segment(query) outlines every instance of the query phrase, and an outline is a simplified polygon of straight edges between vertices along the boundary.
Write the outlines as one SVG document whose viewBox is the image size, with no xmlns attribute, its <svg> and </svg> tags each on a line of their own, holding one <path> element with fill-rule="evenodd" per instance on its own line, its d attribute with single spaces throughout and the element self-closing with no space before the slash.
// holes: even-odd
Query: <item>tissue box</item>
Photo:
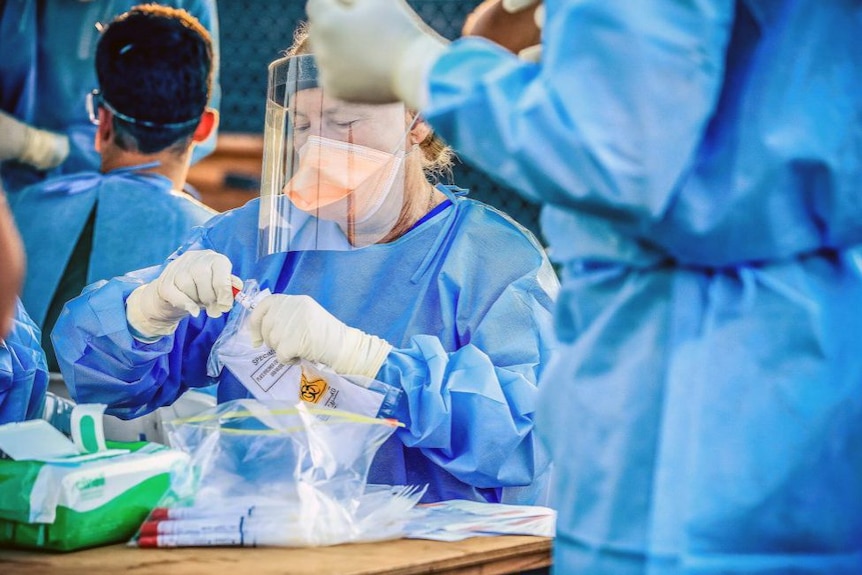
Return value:
<svg viewBox="0 0 862 575">
<path fill-rule="evenodd" d="M 21 433 L 16 436 L 16 447 L 3 450 L 8 456 L 10 451 L 18 451 L 16 459 L 0 459 L 0 546 L 63 551 L 67 551 L 129 540 L 152 509 L 158 505 L 170 486 L 173 478 L 188 471 L 190 460 L 187 454 L 158 444 L 146 442 L 129 443 L 105 442 L 101 450 L 60 456 L 22 455 Z M 39 420 L 25 424 L 48 424 Z M 28 426 L 27 431 L 35 431 L 34 426 Z"/>
</svg>

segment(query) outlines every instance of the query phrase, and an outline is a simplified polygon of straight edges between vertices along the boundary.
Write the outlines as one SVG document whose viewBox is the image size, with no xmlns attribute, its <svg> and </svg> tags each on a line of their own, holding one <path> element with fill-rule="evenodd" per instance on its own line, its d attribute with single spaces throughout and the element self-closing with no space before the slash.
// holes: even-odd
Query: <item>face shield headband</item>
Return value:
<svg viewBox="0 0 862 575">
<path fill-rule="evenodd" d="M 112 113 L 113 116 L 129 124 L 140 126 L 147 128 L 178 129 L 187 128 L 197 124 L 201 121 L 200 117 L 192 118 L 185 121 L 170 123 L 161 123 L 144 120 L 140 120 L 124 114 L 116 110 L 104 97 L 99 89 L 95 89 L 87 94 L 86 105 L 91 123 L 95 125 L 99 125 L 98 108 L 103 107 Z"/>
</svg>

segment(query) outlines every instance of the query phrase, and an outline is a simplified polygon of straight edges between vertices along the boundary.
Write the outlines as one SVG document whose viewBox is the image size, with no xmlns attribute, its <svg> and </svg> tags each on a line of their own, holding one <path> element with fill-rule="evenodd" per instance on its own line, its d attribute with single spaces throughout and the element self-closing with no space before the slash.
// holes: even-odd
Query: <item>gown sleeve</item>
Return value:
<svg viewBox="0 0 862 575">
<path fill-rule="evenodd" d="M 106 281 L 97 282 L 87 287 L 81 295 L 66 304 L 52 332 L 52 339 L 60 367 L 71 396 L 77 403 L 106 403 L 106 413 L 125 419 L 135 418 L 172 403 L 189 388 L 208 386 L 216 382 L 206 376 L 206 366 L 210 348 L 225 324 L 226 318 L 208 318 L 205 313 L 182 320 L 174 334 L 163 337 L 153 343 L 145 344 L 133 338 L 126 321 L 125 300 L 134 289 L 156 278 L 167 263 L 143 269 Z M 204 228 L 197 228 L 190 240 L 170 257 L 168 262 L 189 250 L 212 249 L 206 237 Z"/>
<path fill-rule="evenodd" d="M 611 219 L 634 227 L 659 218 L 671 203 L 674 186 L 691 162 L 718 97 L 724 70 L 724 55 L 732 24 L 734 2 L 730 0 L 633 3 L 620 0 L 564 0 L 548 4 L 541 63 L 525 62 L 483 38 L 468 37 L 457 40 L 436 62 L 429 76 L 430 100 L 422 114 L 442 137 L 472 163 L 531 199 Z"/>
<path fill-rule="evenodd" d="M 465 343 L 453 351 L 447 351 L 436 335 L 414 335 L 406 347 L 392 350 L 377 376 L 381 381 L 401 387 L 406 395 L 395 416 L 407 426 L 398 432 L 404 445 L 421 449 L 425 456 L 463 482 L 482 488 L 528 485 L 548 468 L 549 460 L 533 435 L 533 418 L 538 390 L 537 381 L 553 347 L 552 305 L 559 284 L 546 259 L 539 270 L 533 269 L 510 282 L 490 303 L 477 310 L 459 310 L 459 315 L 473 318 L 468 325 L 456 327 Z"/>
<path fill-rule="evenodd" d="M 40 330 L 30 318 L 19 300 L 16 305 L 16 312 L 10 332 L 5 339 L 0 339 L 0 424 L 37 418 L 42 415 L 49 377 L 44 353 L 40 341 Z"/>
</svg>

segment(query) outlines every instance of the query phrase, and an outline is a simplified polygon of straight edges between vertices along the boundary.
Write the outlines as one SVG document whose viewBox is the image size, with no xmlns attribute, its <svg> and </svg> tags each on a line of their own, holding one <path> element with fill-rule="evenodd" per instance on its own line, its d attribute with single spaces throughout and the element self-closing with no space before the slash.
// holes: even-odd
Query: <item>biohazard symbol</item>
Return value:
<svg viewBox="0 0 862 575">
<path fill-rule="evenodd" d="M 305 372 L 302 372 L 300 386 L 300 398 L 304 401 L 317 404 L 323 396 L 329 387 L 326 381 L 323 378 L 311 380 L 307 379 Z"/>
</svg>

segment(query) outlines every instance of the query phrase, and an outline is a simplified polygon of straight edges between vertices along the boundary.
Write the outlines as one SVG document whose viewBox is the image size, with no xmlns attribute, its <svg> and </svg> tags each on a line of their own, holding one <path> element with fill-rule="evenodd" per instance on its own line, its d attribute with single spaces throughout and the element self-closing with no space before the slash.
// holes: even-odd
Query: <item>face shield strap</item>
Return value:
<svg viewBox="0 0 862 575">
<path fill-rule="evenodd" d="M 144 120 L 140 120 L 124 114 L 116 110 L 104 97 L 99 89 L 93 89 L 87 96 L 86 105 L 91 123 L 99 125 L 98 112 L 98 108 L 103 107 L 112 113 L 113 116 L 129 124 L 149 128 L 168 129 L 166 130 L 188 128 L 200 122 L 200 117 L 192 118 L 185 121 L 169 123 L 161 123 Z"/>
</svg>

